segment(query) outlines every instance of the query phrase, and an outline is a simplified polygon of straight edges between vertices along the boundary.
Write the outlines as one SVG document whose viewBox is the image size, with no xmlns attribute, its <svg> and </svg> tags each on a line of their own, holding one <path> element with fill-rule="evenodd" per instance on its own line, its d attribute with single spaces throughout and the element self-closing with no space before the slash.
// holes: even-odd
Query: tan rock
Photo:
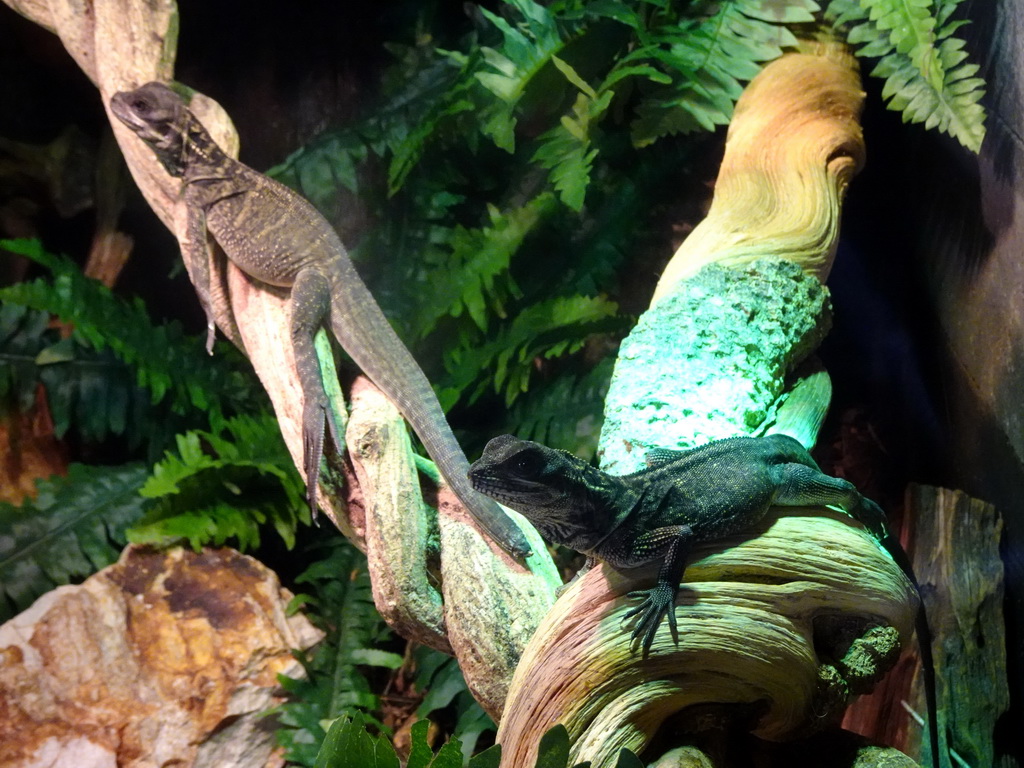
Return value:
<svg viewBox="0 0 1024 768">
<path fill-rule="evenodd" d="M 260 713 L 280 702 L 277 675 L 299 673 L 290 649 L 310 647 L 321 635 L 303 616 L 285 616 L 285 608 L 291 595 L 281 587 L 274 573 L 255 560 L 228 549 L 195 552 L 179 549 L 163 552 L 129 547 L 118 562 L 79 585 L 62 587 L 41 597 L 32 607 L 0 627 L 0 765 L 21 768 L 32 766 L 73 766 L 81 768 L 232 765 L 275 766 L 283 764 Z"/>
</svg>

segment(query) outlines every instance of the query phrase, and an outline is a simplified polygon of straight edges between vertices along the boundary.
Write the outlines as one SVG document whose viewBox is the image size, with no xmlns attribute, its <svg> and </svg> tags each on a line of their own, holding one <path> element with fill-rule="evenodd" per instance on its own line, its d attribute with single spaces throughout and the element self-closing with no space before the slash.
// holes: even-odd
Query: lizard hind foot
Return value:
<svg viewBox="0 0 1024 768">
<path fill-rule="evenodd" d="M 640 603 L 627 611 L 623 616 L 623 622 L 635 617 L 639 617 L 631 635 L 631 648 L 634 652 L 639 644 L 644 659 L 648 656 L 658 628 L 662 622 L 663 618 L 667 617 L 670 632 L 674 643 L 678 644 L 678 632 L 674 608 L 677 589 L 666 583 L 661 582 L 649 590 L 639 590 L 628 593 L 627 597 L 631 599 L 641 599 Z"/>
</svg>

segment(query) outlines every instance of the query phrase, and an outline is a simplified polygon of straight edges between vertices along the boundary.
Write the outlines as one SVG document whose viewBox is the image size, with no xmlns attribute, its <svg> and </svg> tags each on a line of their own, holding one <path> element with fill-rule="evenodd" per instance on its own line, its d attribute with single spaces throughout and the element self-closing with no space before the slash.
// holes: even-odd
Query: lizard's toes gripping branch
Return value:
<svg viewBox="0 0 1024 768">
<path fill-rule="evenodd" d="M 626 621 L 634 617 L 639 616 L 631 636 L 631 648 L 635 651 L 638 644 L 642 647 L 642 657 L 646 658 L 649 654 L 654 638 L 663 618 L 667 616 L 670 632 L 674 643 L 678 643 L 678 633 L 674 608 L 677 588 L 666 582 L 660 581 L 656 586 L 648 590 L 640 590 L 628 593 L 628 597 L 632 599 L 642 598 L 642 602 L 625 613 L 622 620 Z"/>
</svg>

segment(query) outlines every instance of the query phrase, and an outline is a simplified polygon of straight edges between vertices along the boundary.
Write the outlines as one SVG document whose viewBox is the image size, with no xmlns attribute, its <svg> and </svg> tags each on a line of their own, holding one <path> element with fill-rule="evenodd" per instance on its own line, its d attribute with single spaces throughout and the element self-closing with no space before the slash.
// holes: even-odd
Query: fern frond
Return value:
<svg viewBox="0 0 1024 768">
<path fill-rule="evenodd" d="M 309 512 L 304 500 L 304 485 L 293 465 L 273 415 L 265 413 L 256 417 L 236 417 L 226 420 L 217 432 L 193 431 L 177 436 L 177 453 L 169 452 L 156 466 L 140 492 L 144 497 L 157 500 L 142 519 L 128 531 L 128 539 L 134 543 L 164 544 L 184 539 L 196 550 L 208 544 L 219 546 L 233 539 L 243 551 L 260 545 L 260 525 L 269 522 L 290 549 L 294 544 L 295 530 L 300 522 L 309 524 Z"/>
<path fill-rule="evenodd" d="M 607 90 L 600 94 L 588 85 L 570 65 L 557 57 L 553 57 L 553 63 L 579 91 L 570 115 L 564 115 L 559 124 L 540 137 L 541 145 L 534 154 L 532 160 L 551 171 L 551 179 L 563 202 L 570 208 L 576 211 L 581 210 L 590 180 L 592 164 L 598 152 L 592 148 L 591 126 L 599 121 L 607 110 L 614 95 L 613 91 Z"/>
<path fill-rule="evenodd" d="M 456 749 L 455 753 L 458 757 L 458 765 L 465 764 L 482 734 L 487 731 L 496 729 L 495 723 L 483 710 L 470 693 L 464 677 L 456 659 L 421 645 L 414 652 L 416 674 L 414 680 L 415 688 L 425 694 L 415 714 L 426 722 L 429 715 L 436 715 L 441 710 L 454 710 L 455 726 L 450 744 L 460 744 L 462 754 Z"/>
<path fill-rule="evenodd" d="M 424 260 L 431 269 L 426 280 L 426 290 L 418 290 L 420 300 L 412 325 L 422 337 L 434 329 L 441 318 L 468 315 L 480 331 L 486 331 L 491 317 L 504 315 L 503 303 L 511 296 L 517 295 L 518 290 L 508 274 L 511 259 L 525 239 L 554 209 L 554 198 L 549 194 L 543 193 L 520 207 L 502 212 L 490 204 L 487 209 L 491 225 L 474 229 L 459 226 L 446 231 L 436 228 L 432 236 L 436 244 L 433 251 L 424 255 Z"/>
<path fill-rule="evenodd" d="M 381 704 L 359 666 L 381 666 L 392 668 L 401 663 L 401 657 L 373 648 L 390 634 L 374 605 L 366 558 L 341 535 L 335 534 L 325 541 L 318 542 L 305 556 L 315 560 L 296 580 L 307 592 L 297 595 L 289 609 L 294 611 L 301 605 L 307 606 L 309 616 L 326 634 L 325 640 L 315 650 L 300 657 L 306 672 L 305 680 L 280 676 L 279 680 L 291 700 L 271 711 L 280 725 L 275 735 L 290 762 L 311 768 L 315 765 L 318 747 L 325 737 L 324 722 L 340 716 L 362 713 L 370 722 L 380 725 L 374 716 Z"/>
<path fill-rule="evenodd" d="M 143 501 L 138 492 L 146 476 L 146 468 L 135 464 L 116 467 L 92 467 L 74 464 L 69 467 L 67 476 L 37 482 L 38 492 L 35 500 L 18 507 L 0 502 L 0 529 L 6 533 L 0 537 L 0 623 L 29 606 L 36 598 L 58 586 L 81 580 L 116 560 L 125 544 L 124 529 L 140 517 L 143 510 Z"/>
<path fill-rule="evenodd" d="M 354 194 L 359 194 L 357 167 L 370 155 L 367 146 L 354 132 L 338 131 L 324 134 L 317 139 L 289 155 L 283 162 L 267 170 L 266 174 L 296 190 L 308 200 L 326 217 L 332 221 L 338 220 L 341 203 L 340 190 L 347 190 Z"/>
<path fill-rule="evenodd" d="M 638 108 L 638 116 L 631 128 L 636 146 L 645 146 L 666 135 L 713 129 L 728 122 L 745 82 L 753 78 L 765 63 L 779 57 L 785 48 L 795 46 L 797 40 L 785 25 L 812 21 L 819 6 L 812 0 L 796 0 L 782 4 L 774 0 L 723 0 L 716 4 L 701 4 L 708 9 L 703 16 L 688 15 L 680 19 L 663 15 L 662 22 L 641 36 L 642 45 L 619 61 L 617 68 L 631 68 L 641 65 L 651 66 L 673 77 L 670 85 L 652 86 Z"/>
<path fill-rule="evenodd" d="M 609 356 L 588 372 L 579 375 L 564 374 L 543 385 L 535 385 L 509 409 L 505 431 L 514 432 L 521 437 L 568 451 L 585 459 L 590 459 L 595 453 L 603 417 L 603 402 L 608 389 L 614 362 Z"/>
<path fill-rule="evenodd" d="M 927 129 L 935 128 L 952 136 L 967 148 L 977 152 L 984 137 L 986 113 L 980 101 L 984 94 L 984 81 L 977 76 L 979 65 L 966 62 L 965 42 L 953 35 L 964 22 L 949 20 L 962 0 L 844 0 L 831 0 L 828 15 L 837 26 L 849 26 L 847 38 L 850 45 L 861 45 L 858 55 L 880 59 L 870 75 L 885 79 L 883 94 L 889 109 L 901 112 L 905 122 L 923 123 Z"/>
<path fill-rule="evenodd" d="M 100 351 L 107 349 L 134 371 L 137 385 L 149 391 L 152 403 L 166 402 L 173 413 L 181 415 L 197 410 L 208 414 L 216 422 L 223 410 L 248 410 L 254 401 L 261 402 L 261 391 L 250 385 L 251 378 L 240 374 L 227 360 L 237 359 L 231 345 L 219 344 L 220 354 L 212 357 L 206 354 L 202 339 L 186 335 L 179 323 L 153 324 L 141 300 L 124 301 L 98 282 L 84 276 L 77 266 L 65 257 L 46 253 L 36 240 L 0 240 L 0 247 L 27 257 L 51 271 L 54 280 L 39 279 L 0 289 L 0 300 L 53 314 L 74 326 L 74 337 Z"/>
<path fill-rule="evenodd" d="M 70 431 L 87 443 L 98 443 L 113 435 L 123 436 L 132 451 L 144 443 L 148 457 L 155 458 L 163 451 L 177 428 L 185 428 L 187 420 L 152 405 L 150 393 L 136 385 L 134 372 L 108 350 L 98 351 L 87 345 L 76 335 L 62 339 L 57 329 L 50 327 L 51 314 L 3 301 L 0 305 L 0 413 L 11 408 L 26 412 L 34 402 L 38 388 L 42 384 L 56 437 L 63 439 Z"/>
<path fill-rule="evenodd" d="M 475 73 L 476 79 L 496 98 L 484 111 L 482 129 L 499 147 L 511 153 L 515 150 L 516 109 L 529 83 L 566 45 L 552 15 L 547 9 L 532 0 L 506 0 L 517 12 L 523 21 L 515 27 L 503 18 L 482 7 L 478 9 L 503 35 L 503 43 L 499 48 L 481 47 L 485 67 Z"/>
<path fill-rule="evenodd" d="M 588 338 L 594 334 L 618 332 L 624 330 L 625 320 L 618 315 L 618 305 L 604 297 L 570 296 L 545 300 L 524 309 L 509 323 L 483 344 L 477 339 L 466 339 L 446 356 L 445 365 L 449 373 L 449 380 L 443 392 L 443 399 L 468 393 L 471 402 L 483 393 L 482 387 L 471 388 L 485 373 L 496 392 L 503 394 L 506 405 L 510 405 L 528 389 L 537 361 L 574 353 L 582 348 Z"/>
</svg>

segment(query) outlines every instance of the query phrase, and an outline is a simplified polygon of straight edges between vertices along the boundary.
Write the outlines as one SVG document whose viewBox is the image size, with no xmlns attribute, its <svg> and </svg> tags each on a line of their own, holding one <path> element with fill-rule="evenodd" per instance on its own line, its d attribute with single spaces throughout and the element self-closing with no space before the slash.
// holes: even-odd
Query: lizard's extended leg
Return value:
<svg viewBox="0 0 1024 768">
<path fill-rule="evenodd" d="M 631 555 L 635 558 L 638 564 L 649 561 L 661 551 L 666 552 L 659 571 L 656 586 L 647 590 L 639 590 L 628 593 L 630 598 L 642 598 L 642 602 L 624 615 L 624 620 L 640 616 L 632 634 L 632 645 L 641 644 L 643 658 L 648 655 L 658 628 L 666 614 L 673 642 L 679 643 L 675 613 L 675 601 L 684 568 L 692 533 L 691 527 L 685 524 L 664 527 L 645 533 L 634 542 Z"/>
<path fill-rule="evenodd" d="M 211 283 L 210 254 L 207 242 L 207 230 L 204 210 L 195 198 L 192 186 L 185 186 L 185 197 L 187 214 L 186 225 L 186 236 L 182 244 L 188 263 L 191 264 L 193 284 L 207 321 L 207 333 L 206 350 L 208 354 L 212 354 L 216 331 L 211 301 Z"/>
<path fill-rule="evenodd" d="M 854 485 L 846 480 L 826 475 L 813 467 L 795 463 L 772 466 L 771 470 L 776 490 L 772 503 L 787 506 L 814 505 L 838 506 L 865 525 L 876 538 L 883 541 L 888 535 L 885 513 L 877 504 L 859 493 Z"/>
<path fill-rule="evenodd" d="M 332 413 L 323 383 L 320 365 L 315 351 L 314 336 L 328 316 L 330 305 L 330 287 L 327 277 L 314 270 L 303 270 L 296 276 L 291 292 L 291 335 L 296 368 L 303 394 L 303 461 L 307 484 L 307 500 L 315 521 L 317 514 L 317 487 L 324 444 L 325 421 L 335 448 L 340 451 L 341 445 Z"/>
</svg>

